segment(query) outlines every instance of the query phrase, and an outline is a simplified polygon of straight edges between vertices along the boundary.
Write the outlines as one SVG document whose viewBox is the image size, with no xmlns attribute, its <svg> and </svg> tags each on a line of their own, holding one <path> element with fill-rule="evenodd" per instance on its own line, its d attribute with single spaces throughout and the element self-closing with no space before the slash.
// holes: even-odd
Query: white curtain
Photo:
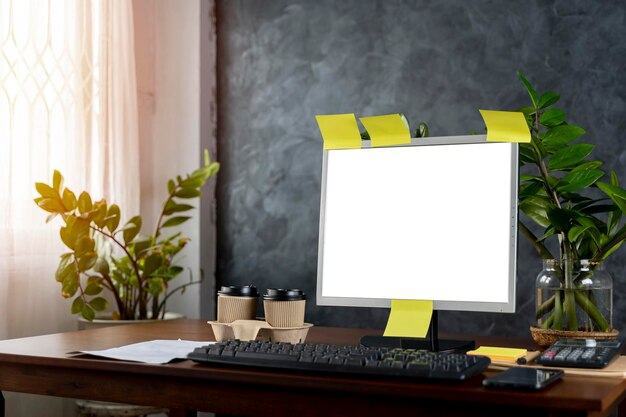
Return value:
<svg viewBox="0 0 626 417">
<path fill-rule="evenodd" d="M 53 169 L 58 169 L 66 178 L 65 184 L 77 194 L 86 189 L 96 199 L 103 197 L 120 205 L 126 218 L 139 212 L 138 128 L 132 6 L 131 0 L 0 0 L 0 339 L 20 337 L 75 329 L 75 318 L 69 314 L 70 301 L 62 299 L 60 286 L 54 279 L 54 272 L 63 247 L 60 242 L 58 220 L 45 225 L 46 214 L 34 204 L 35 182 L 51 182 Z M 46 409 L 29 415 L 48 416 L 57 415 L 54 410 Z M 7 415 L 23 415 L 18 409 L 12 409 L 8 399 Z"/>
</svg>

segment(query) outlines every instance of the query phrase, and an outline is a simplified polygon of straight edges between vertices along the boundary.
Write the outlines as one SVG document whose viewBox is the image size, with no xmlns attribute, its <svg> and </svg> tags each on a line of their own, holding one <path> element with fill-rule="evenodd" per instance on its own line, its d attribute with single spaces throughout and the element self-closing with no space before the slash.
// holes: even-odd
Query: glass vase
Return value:
<svg viewBox="0 0 626 417">
<path fill-rule="evenodd" d="M 547 258 L 543 263 L 543 269 L 539 274 L 536 281 L 536 310 L 537 326 L 544 329 L 593 332 L 608 332 L 612 330 L 612 320 L 613 306 L 612 302 L 613 284 L 611 275 L 605 269 L 601 262 L 589 260 L 561 261 Z"/>
</svg>

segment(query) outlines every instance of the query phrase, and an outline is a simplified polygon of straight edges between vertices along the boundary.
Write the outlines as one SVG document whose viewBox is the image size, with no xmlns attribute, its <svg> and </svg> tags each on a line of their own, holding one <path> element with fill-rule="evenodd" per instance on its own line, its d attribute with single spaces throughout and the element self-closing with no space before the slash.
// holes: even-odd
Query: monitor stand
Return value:
<svg viewBox="0 0 626 417">
<path fill-rule="evenodd" d="M 363 336 L 360 340 L 360 344 L 365 347 L 380 347 L 430 350 L 436 352 L 464 352 L 475 349 L 475 342 L 472 340 L 461 340 L 439 339 L 438 334 L 438 317 L 437 310 L 434 309 L 426 338 L 400 337 L 395 337 L 376 335 L 369 335 Z"/>
</svg>

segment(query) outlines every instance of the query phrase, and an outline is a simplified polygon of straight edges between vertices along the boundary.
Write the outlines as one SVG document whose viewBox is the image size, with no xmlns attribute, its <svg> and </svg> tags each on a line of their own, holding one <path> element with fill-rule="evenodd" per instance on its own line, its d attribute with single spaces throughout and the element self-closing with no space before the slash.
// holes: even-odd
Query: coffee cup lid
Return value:
<svg viewBox="0 0 626 417">
<path fill-rule="evenodd" d="M 289 301 L 306 300 L 306 295 L 302 290 L 298 289 L 279 289 L 271 288 L 266 290 L 266 292 L 263 296 L 264 300 L 279 301 Z"/>
<path fill-rule="evenodd" d="M 252 297 L 258 297 L 258 291 L 256 287 L 252 285 L 247 286 L 222 286 L 218 294 L 231 296 Z"/>
</svg>

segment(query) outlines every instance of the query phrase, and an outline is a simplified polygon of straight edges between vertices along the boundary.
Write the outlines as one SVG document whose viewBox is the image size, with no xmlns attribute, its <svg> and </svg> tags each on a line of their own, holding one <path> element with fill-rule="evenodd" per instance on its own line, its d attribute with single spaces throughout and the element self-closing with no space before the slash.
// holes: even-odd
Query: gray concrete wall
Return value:
<svg viewBox="0 0 626 417">
<path fill-rule="evenodd" d="M 623 133 L 626 128 L 626 3 L 619 1 L 392 1 L 334 0 L 319 1 L 218 1 L 218 157 L 222 165 L 218 186 L 218 285 L 253 283 L 260 287 L 301 287 L 311 296 L 306 319 L 318 325 L 342 325 L 358 327 L 384 327 L 387 310 L 316 307 L 314 301 L 316 271 L 322 141 L 314 118 L 316 114 L 354 112 L 361 116 L 404 112 L 412 122 L 428 121 L 432 135 L 453 135 L 485 130 L 478 108 L 513 110 L 530 102 L 515 72 L 520 69 L 539 90 L 561 92 L 561 108 L 568 112 L 570 122 L 583 126 L 588 133 L 585 139 L 598 145 L 594 155 L 616 170 L 626 183 L 626 147 Z M 528 243 L 520 237 L 517 314 L 441 313 L 441 329 L 526 336 L 533 319 L 534 280 L 541 267 L 540 260 Z M 614 322 L 621 328 L 626 321 L 626 306 L 622 305 L 626 252 L 623 248 L 606 266 L 614 275 L 616 287 Z M 479 268 L 489 268 L 489 253 Z"/>
</svg>

